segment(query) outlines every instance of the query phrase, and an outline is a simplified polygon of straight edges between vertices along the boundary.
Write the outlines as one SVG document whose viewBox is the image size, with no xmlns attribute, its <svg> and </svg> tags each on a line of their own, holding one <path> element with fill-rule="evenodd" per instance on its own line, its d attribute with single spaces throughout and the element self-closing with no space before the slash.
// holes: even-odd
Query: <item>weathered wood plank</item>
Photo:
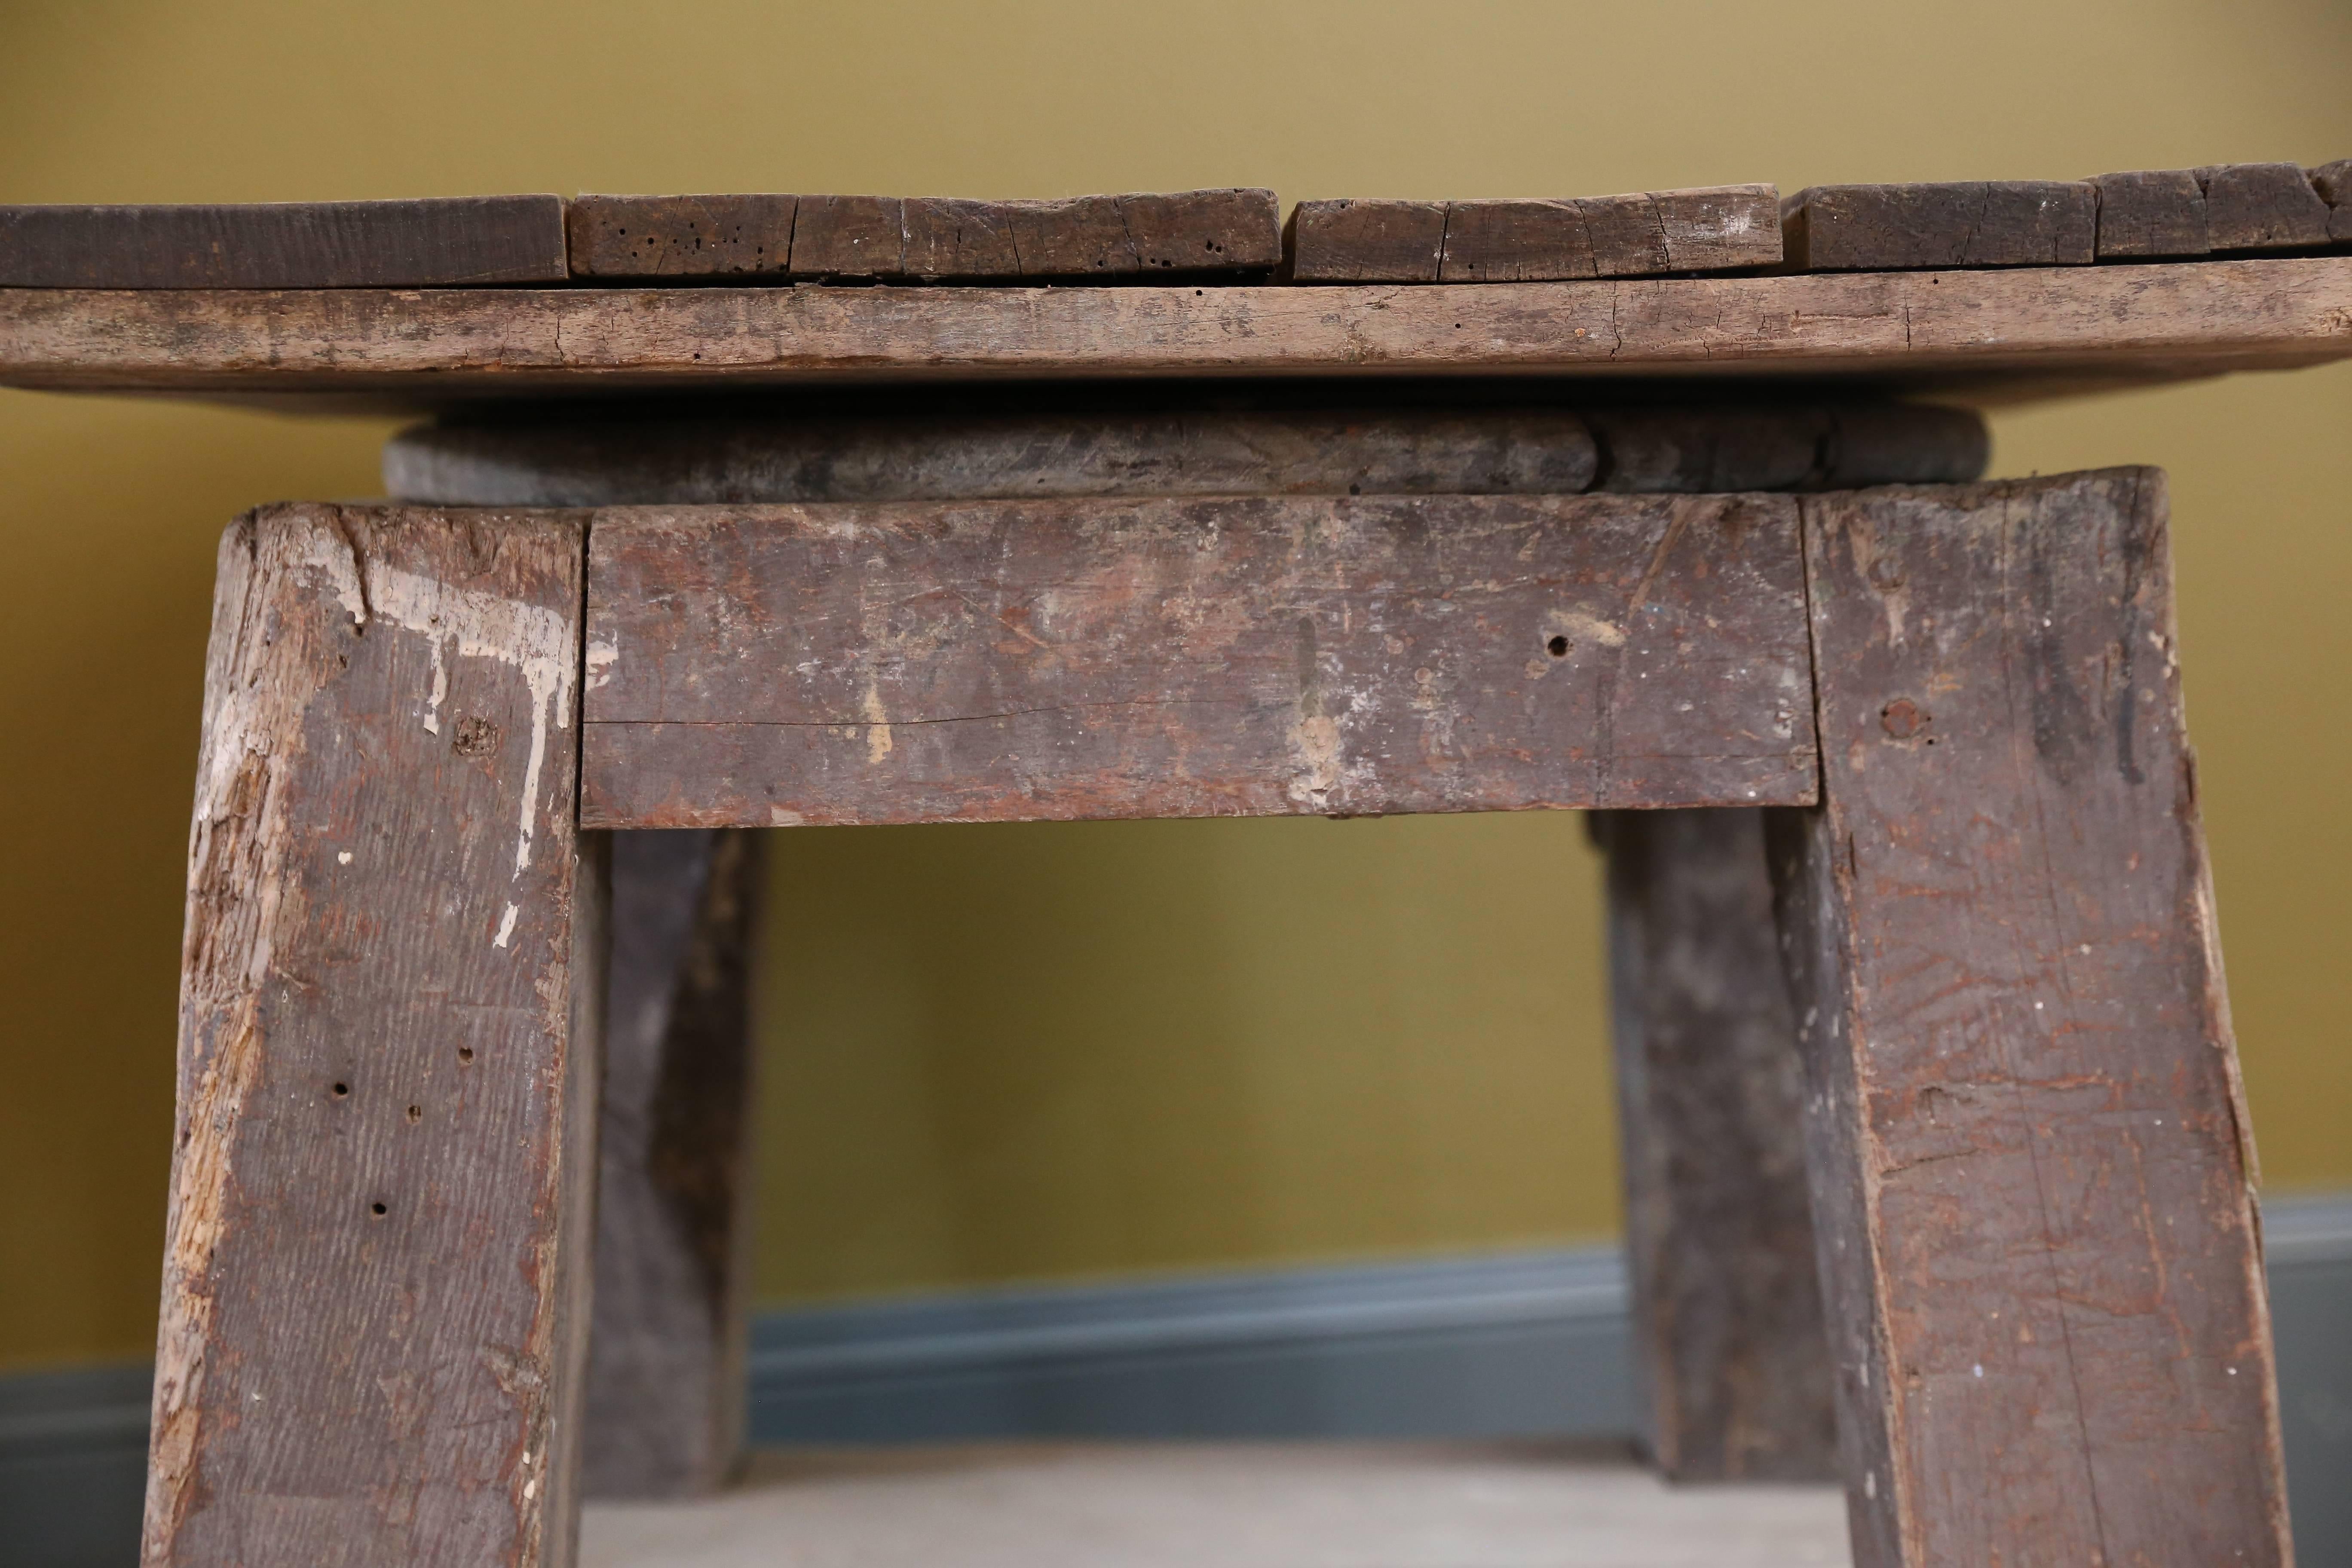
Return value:
<svg viewBox="0 0 2352 1568">
<path fill-rule="evenodd" d="M 2192 170 L 2121 172 L 2098 176 L 2091 182 L 2097 193 L 2096 255 L 2102 260 L 2160 258 L 2194 258 L 2208 255 L 2211 248 L 2207 222 L 2204 187 Z"/>
<path fill-rule="evenodd" d="M 615 826 L 1403 812 L 1547 806 L 1760 803 L 1809 798 L 1815 763 L 1805 718 L 1807 666 L 1790 500 L 1750 498 L 1473 497 L 1008 501 L 599 513 L 593 528 L 583 820 Z"/>
<path fill-rule="evenodd" d="M 1798 271 L 1880 270 L 2088 265 L 2095 257 L 2096 191 L 2089 183 L 2032 182 L 1970 182 L 1941 184 L 1811 186 L 1785 199 L 1781 205 L 1786 264 Z"/>
<path fill-rule="evenodd" d="M 841 195 L 581 196 L 571 210 L 571 266 L 576 277 L 623 279 L 761 275 L 811 280 L 1010 281 L 1199 276 L 1270 270 L 1282 260 L 1278 204 L 1270 189 L 1228 188 L 1025 201 Z"/>
<path fill-rule="evenodd" d="M 1467 374 L 1584 378 L 1800 375 L 2007 400 L 2242 370 L 2316 363 L 2352 355 L 2352 255 L 2072 268 L 1381 288 L 680 289 L 245 292 L 0 289 L 0 385 L 307 399 L 321 409 L 450 407 L 480 398 L 526 400 L 582 394 L 969 381 L 1072 381 L 1139 376 L 1391 377 Z"/>
<path fill-rule="evenodd" d="M 298 505 L 263 510 L 231 527 L 222 543 L 190 864 L 175 1143 L 143 1561 L 152 1563 L 562 1564 L 571 1561 L 603 968 L 597 842 L 573 830 L 582 533 L 576 519 Z"/>
<path fill-rule="evenodd" d="M 626 416 L 607 422 L 574 414 L 554 423 L 428 426 L 403 432 L 387 444 L 383 463 L 387 489 L 404 499 L 469 503 L 573 506 L 1242 494 L 1578 493 L 1593 484 L 1597 452 L 1584 419 L 1570 409 L 1442 408 L 1193 411 L 854 419 L 707 414 Z"/>
<path fill-rule="evenodd" d="M 1750 810 L 1600 813 L 1597 834 L 1607 852 L 1612 1017 L 1637 1367 L 1646 1397 L 1648 1449 L 1662 1470 L 1675 1480 L 1830 1479 L 1837 1473 L 1832 1381 L 1804 1167 L 1801 1079 L 1795 1029 L 1775 947 L 1760 813 Z"/>
<path fill-rule="evenodd" d="M 1969 488 L 1877 490 L 1804 500 L 1823 773 L 1822 810 L 1775 814 L 1769 826 L 1780 915 L 1808 1071 L 1808 1156 L 1841 1403 L 1841 1434 L 1857 1563 L 2287 1563 L 2278 1418 L 2244 1121 L 2177 679 L 2163 479 L 2155 469 L 2122 469 Z"/>
<path fill-rule="evenodd" d="M 1958 482 L 1978 478 L 1989 457 L 1989 434 L 1981 417 L 1970 411 L 1895 404 L 1807 405 L 1779 399 L 1748 405 L 1677 402 L 1590 406 L 1584 411 L 1601 458 L 1597 488 L 1619 493 L 1685 493 L 1841 489 L 1895 482 Z"/>
<path fill-rule="evenodd" d="M 1299 283 L 1371 281 L 1439 282 L 1445 239 L 1446 203 L 1382 199 L 1338 199 L 1297 203 L 1284 228 L 1286 276 Z"/>
<path fill-rule="evenodd" d="M 1770 185 L 1744 185 L 1584 198 L 1434 202 L 1349 200 L 1299 203 L 1286 235 L 1291 277 L 1297 281 L 1491 282 L 1657 276 L 1773 266 L 1781 257 L 1777 190 Z"/>
<path fill-rule="evenodd" d="M 2207 227 L 2213 250 L 2225 253 L 2318 247 L 2329 243 L 2329 205 L 2315 191 L 2302 169 L 2292 163 L 2208 166 L 2194 172 L 2205 194 Z"/>
<path fill-rule="evenodd" d="M 2352 242 L 2352 159 L 2336 161 L 2311 170 L 2309 176 L 2315 190 L 2330 207 L 2329 237 L 2332 243 L 2339 247 Z"/>
<path fill-rule="evenodd" d="M 579 278 L 642 279 L 730 275 L 784 277 L 788 272 L 798 196 L 743 194 L 683 196 L 581 195 L 571 203 L 566 216 L 570 274 Z"/>
<path fill-rule="evenodd" d="M 114 289 L 393 288 L 555 281 L 566 278 L 563 202 L 553 195 L 413 200 L 195 205 L 0 205 L 0 287 Z"/>
<path fill-rule="evenodd" d="M 587 1377 L 584 1484 L 591 1498 L 693 1496 L 719 1486 L 741 1459 L 747 1393 L 749 1118 L 752 1072 L 751 978 L 762 877 L 758 838 L 740 832 L 618 833 L 612 842 L 612 942 L 605 1076 L 600 1124 L 593 1320 Z"/>
</svg>

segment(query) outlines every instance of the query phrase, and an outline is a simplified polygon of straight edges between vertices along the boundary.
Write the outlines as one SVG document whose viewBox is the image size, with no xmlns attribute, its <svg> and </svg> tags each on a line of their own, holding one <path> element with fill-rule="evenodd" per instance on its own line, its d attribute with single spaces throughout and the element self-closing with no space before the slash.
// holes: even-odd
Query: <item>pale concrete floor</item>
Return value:
<svg viewBox="0 0 2352 1568">
<path fill-rule="evenodd" d="M 1668 1489 L 1623 1458 L 1592 1447 L 1553 1444 L 1168 1444 L 763 1453 L 744 1486 L 715 1500 L 682 1504 L 601 1504 L 587 1508 L 580 1568 L 1844 1568 L 1849 1562 L 1843 1500 L 1835 1488 L 1797 1485 Z"/>
</svg>

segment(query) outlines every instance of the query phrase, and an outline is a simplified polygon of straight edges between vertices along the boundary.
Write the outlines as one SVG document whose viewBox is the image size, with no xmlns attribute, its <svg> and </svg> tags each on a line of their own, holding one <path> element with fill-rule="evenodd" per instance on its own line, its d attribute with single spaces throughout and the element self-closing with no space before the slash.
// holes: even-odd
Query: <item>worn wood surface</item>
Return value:
<svg viewBox="0 0 2352 1568">
<path fill-rule="evenodd" d="M 740 832 L 683 831 L 614 834 L 612 849 L 612 941 L 605 1072 L 600 1125 L 593 1323 L 590 1344 L 583 1469 L 587 1496 L 644 1499 L 709 1491 L 733 1473 L 742 1452 L 747 1387 L 748 1202 L 752 1064 L 751 974 L 761 879 L 758 838 Z"/>
<path fill-rule="evenodd" d="M 2203 257 L 2210 253 L 2204 189 L 2194 170 L 2126 171 L 2098 176 L 2091 182 L 2097 192 L 2096 254 L 2101 260 Z"/>
<path fill-rule="evenodd" d="M 149 1564 L 568 1563 L 593 1191 L 602 918 L 595 856 L 573 830 L 582 530 L 573 519 L 291 505 L 241 519 L 222 540 L 192 842 L 182 993 L 178 1120 L 165 1262 L 144 1557 Z"/>
<path fill-rule="evenodd" d="M 1612 1006 L 1636 1358 L 1648 1417 L 1647 1444 L 1660 1469 L 1675 1480 L 1827 1480 L 1837 1476 L 1832 1386 L 1805 1179 L 1801 1079 L 1796 1036 L 1777 952 L 1759 811 L 1607 812 L 1595 819 L 1607 857 Z"/>
<path fill-rule="evenodd" d="M 2352 158 L 2323 165 L 2310 171 L 2310 178 L 2315 190 L 2330 207 L 2329 236 L 2331 243 L 2340 247 L 2352 243 Z"/>
<path fill-rule="evenodd" d="M 547 195 L 415 200 L 194 205 L 0 205 L 0 287 L 115 289 L 387 288 L 555 281 L 565 278 L 563 203 Z"/>
<path fill-rule="evenodd" d="M 1696 402 L 1588 405 L 1583 412 L 1601 456 L 1597 489 L 1622 493 L 1684 493 L 1842 489 L 1895 482 L 1957 482 L 1979 478 L 1989 457 L 1989 436 L 1982 418 L 1969 410 L 1885 403 L 1817 404 L 1779 398 L 1745 404 Z"/>
<path fill-rule="evenodd" d="M 635 279 L 758 275 L 808 280 L 1016 281 L 1197 276 L 1271 270 L 1282 258 L 1278 205 L 1270 189 L 1230 188 L 1024 201 L 848 195 L 581 196 L 571 206 L 571 271 L 577 278 Z"/>
<path fill-rule="evenodd" d="M 2208 234 L 2215 252 L 2247 252 L 2325 247 L 2328 243 L 2330 213 L 2327 205 L 2301 168 L 2292 163 L 2211 166 L 2194 172 L 2204 192 Z"/>
<path fill-rule="evenodd" d="M 571 201 L 566 214 L 569 273 L 575 278 L 642 279 L 740 275 L 782 277 L 788 274 L 798 196 L 753 194 L 666 196 L 583 195 Z"/>
<path fill-rule="evenodd" d="M 1792 501 L 1782 498 L 1370 497 L 944 503 L 600 513 L 593 527 L 583 819 L 599 826 L 655 826 L 1390 812 L 1810 799 L 1813 767 Z"/>
<path fill-rule="evenodd" d="M 1465 283 L 1660 276 L 1775 266 L 1782 258 L 1777 191 L 1770 185 L 1743 185 L 1584 198 L 1437 202 L 1354 200 L 1305 202 L 1295 209 L 1286 231 L 1289 276 L 1298 282 L 1388 281 Z"/>
<path fill-rule="evenodd" d="M 1788 266 L 1801 271 L 1959 268 L 2089 265 L 2095 258 L 2097 193 L 2089 183 L 2034 182 L 1970 182 L 1941 184 L 1811 186 L 1783 200 L 1784 250 Z"/>
<path fill-rule="evenodd" d="M 1435 408 L 1230 411 L 1214 409 L 850 418 L 704 411 L 633 414 L 604 421 L 574 410 L 547 422 L 428 426 L 402 432 L 384 447 L 383 474 L 390 492 L 412 500 L 562 506 L 1035 498 L 1126 495 L 1486 493 L 1576 493 L 1591 486 L 1599 466 L 1588 425 L 1571 409 Z"/>
<path fill-rule="evenodd" d="M 1731 278 L 1386 288 L 672 289 L 261 292 L 0 289 L 0 384 L 269 398 L 277 407 L 438 409 L 478 399 L 540 399 L 602 393 L 1127 378 L 1506 376 L 1734 378 L 1793 376 L 2003 401 L 2256 368 L 2282 368 L 2352 356 L 2352 256 L 1977 272 Z"/>
<path fill-rule="evenodd" d="M 1808 1155 L 1841 1403 L 1841 1437 L 1860 1568 L 1948 1563 L 2282 1563 L 2288 1562 L 2275 1389 L 2244 1121 L 2178 682 L 2162 475 L 2121 469 L 1968 488 L 1877 490 L 1804 500 L 1825 803 L 1771 821 L 1775 884 L 1808 1072 Z"/>
</svg>

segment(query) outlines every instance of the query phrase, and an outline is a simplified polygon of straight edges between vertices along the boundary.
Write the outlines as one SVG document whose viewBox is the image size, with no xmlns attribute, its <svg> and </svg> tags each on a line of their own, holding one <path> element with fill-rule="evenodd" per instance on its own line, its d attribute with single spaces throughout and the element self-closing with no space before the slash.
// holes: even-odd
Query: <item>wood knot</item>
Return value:
<svg viewBox="0 0 2352 1568">
<path fill-rule="evenodd" d="M 471 757 L 489 754 L 497 749 L 500 732 L 495 722 L 484 717 L 469 715 L 459 719 L 454 728 L 452 747 L 458 755 Z"/>
</svg>

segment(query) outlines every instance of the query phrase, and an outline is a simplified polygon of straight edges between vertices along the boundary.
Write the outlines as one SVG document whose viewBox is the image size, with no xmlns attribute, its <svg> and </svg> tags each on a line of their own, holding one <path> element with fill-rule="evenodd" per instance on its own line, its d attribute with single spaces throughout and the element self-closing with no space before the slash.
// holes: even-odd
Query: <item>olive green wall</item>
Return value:
<svg viewBox="0 0 2352 1568">
<path fill-rule="evenodd" d="M 1023 195 L 1249 182 L 1301 195 L 1576 194 L 1724 182 L 2081 175 L 2113 168 L 2352 153 L 2352 16 L 2321 0 L 1997 0 L 1960 6 L 1841 0 L 1707 5 L 1106 4 L 883 5 L 28 4 L 0 9 L 0 201 L 272 199 L 509 190 L 835 189 Z M 1605 1232 L 1616 1215 L 1591 862 L 1573 816 L 807 831 L 778 838 L 761 1287 L 773 1297 L 1255 1260 L 1466 1248 Z M 142 1353 L 150 1339 L 167 1148 L 178 895 L 213 538 L 226 517 L 260 500 L 372 493 L 382 424 L 282 421 L 244 412 L 0 395 L 0 1365 Z M 2152 459 L 2173 470 L 2186 658 L 2246 1068 L 2272 1185 L 2352 1184 L 2352 967 L 2343 961 L 2352 836 L 2336 798 L 2352 765 L 2338 696 L 2352 677 L 2352 368 L 2102 400 L 2000 419 L 1996 464 L 2009 473 Z"/>
</svg>

